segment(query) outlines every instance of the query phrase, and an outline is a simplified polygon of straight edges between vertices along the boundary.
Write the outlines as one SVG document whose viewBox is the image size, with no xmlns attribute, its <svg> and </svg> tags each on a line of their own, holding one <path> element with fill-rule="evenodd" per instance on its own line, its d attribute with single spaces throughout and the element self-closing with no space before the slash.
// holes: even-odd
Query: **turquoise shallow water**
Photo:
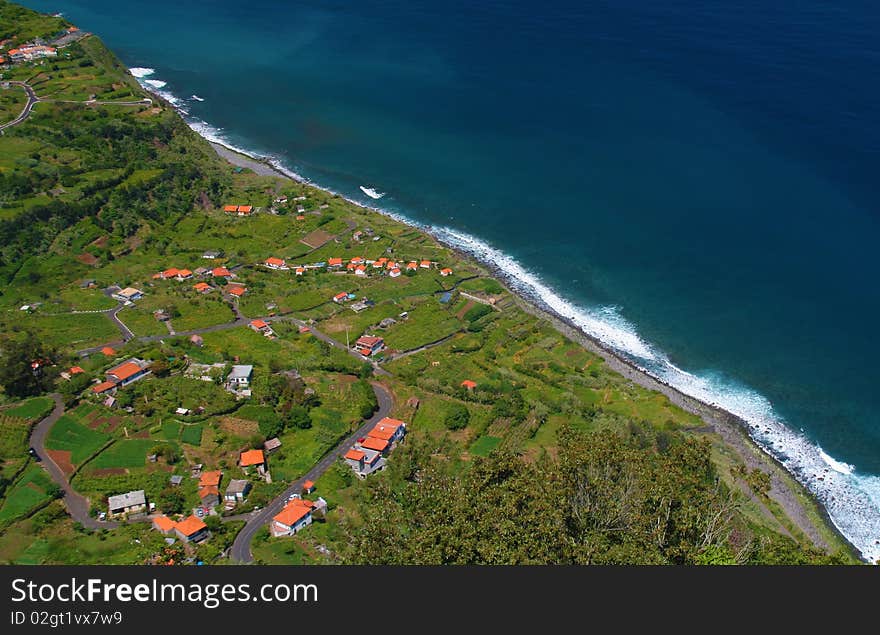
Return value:
<svg viewBox="0 0 880 635">
<path fill-rule="evenodd" d="M 865 1 L 835 7 L 813 0 L 775 9 L 757 1 L 652 3 L 632 0 L 591 3 L 486 2 L 304 1 L 118 3 L 108 0 L 24 1 L 43 11 L 61 10 L 82 27 L 99 33 L 129 67 L 154 69 L 140 79 L 177 98 L 193 124 L 239 147 L 274 156 L 290 169 L 352 198 L 373 203 L 357 187 L 366 184 L 387 194 L 377 204 L 421 223 L 448 230 L 444 236 L 500 264 L 519 284 L 670 383 L 746 417 L 754 435 L 817 493 L 838 525 L 866 555 L 880 558 L 880 392 L 875 387 L 880 346 L 874 332 L 880 300 L 877 283 L 878 193 L 876 178 L 880 148 L 879 8 Z"/>
</svg>

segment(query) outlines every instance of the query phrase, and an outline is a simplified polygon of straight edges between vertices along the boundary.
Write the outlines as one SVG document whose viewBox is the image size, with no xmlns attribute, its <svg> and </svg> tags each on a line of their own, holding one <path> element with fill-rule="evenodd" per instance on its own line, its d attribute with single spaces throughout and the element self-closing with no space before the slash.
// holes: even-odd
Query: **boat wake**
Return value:
<svg viewBox="0 0 880 635">
<path fill-rule="evenodd" d="M 191 99 L 199 102 L 203 102 L 206 100 L 205 99 L 197 95 L 193 94 L 191 97 Z"/>
</svg>

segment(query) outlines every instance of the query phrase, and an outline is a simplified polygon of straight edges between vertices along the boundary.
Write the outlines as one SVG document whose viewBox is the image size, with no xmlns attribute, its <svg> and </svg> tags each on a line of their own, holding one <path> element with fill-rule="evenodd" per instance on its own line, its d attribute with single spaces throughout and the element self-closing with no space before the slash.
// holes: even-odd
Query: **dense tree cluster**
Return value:
<svg viewBox="0 0 880 635">
<path fill-rule="evenodd" d="M 455 475 L 447 460 L 439 460 L 436 446 L 410 442 L 396 451 L 390 478 L 371 481 L 358 501 L 360 521 L 346 521 L 347 545 L 341 559 L 348 563 L 500 564 L 553 563 L 586 564 L 690 564 L 789 563 L 834 561 L 790 540 L 752 528 L 739 511 L 739 499 L 720 480 L 713 465 L 708 444 L 676 433 L 661 433 L 634 424 L 625 434 L 606 431 L 587 433 L 564 431 L 557 459 L 544 456 L 531 463 L 511 453 L 497 452 L 485 459 L 478 459 L 461 474 Z"/>
</svg>

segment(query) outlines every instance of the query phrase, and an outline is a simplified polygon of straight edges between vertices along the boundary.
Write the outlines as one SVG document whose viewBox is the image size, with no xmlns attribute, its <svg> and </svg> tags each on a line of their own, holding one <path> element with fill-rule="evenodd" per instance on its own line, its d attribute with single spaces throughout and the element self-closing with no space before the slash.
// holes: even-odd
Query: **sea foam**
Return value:
<svg viewBox="0 0 880 635">
<path fill-rule="evenodd" d="M 134 67 L 129 69 L 129 71 L 134 77 L 139 79 L 142 78 L 147 77 L 155 72 L 155 69 L 151 68 L 143 67 Z"/>
<path fill-rule="evenodd" d="M 294 179 L 304 182 L 432 234 L 440 241 L 470 254 L 480 261 L 496 267 L 507 284 L 516 291 L 570 321 L 584 332 L 625 357 L 642 370 L 683 393 L 736 415 L 746 423 L 750 436 L 804 485 L 814 493 L 839 531 L 854 545 L 866 560 L 873 562 L 880 560 L 880 476 L 859 474 L 854 466 L 834 459 L 803 434 L 790 429 L 764 396 L 717 371 L 707 371 L 696 374 L 677 367 L 664 354 L 642 338 L 634 326 L 623 317 L 616 306 L 587 307 L 570 301 L 546 284 L 539 274 L 528 269 L 514 258 L 477 237 L 453 228 L 426 225 L 392 209 L 367 205 L 344 194 L 314 183 L 286 166 L 280 158 L 234 145 L 223 130 L 190 115 L 182 100 L 165 89 L 166 83 L 159 80 L 142 80 L 156 72 L 151 68 L 131 68 L 131 72 L 147 90 L 162 97 L 178 110 L 191 128 L 206 139 L 258 160 L 266 161 L 280 172 Z"/>
<path fill-rule="evenodd" d="M 756 391 L 717 371 L 707 371 L 695 374 L 676 366 L 661 352 L 641 338 L 634 327 L 613 307 L 592 308 L 578 305 L 564 298 L 541 280 L 540 275 L 527 269 L 515 259 L 476 237 L 448 227 L 430 229 L 438 239 L 498 268 L 509 286 L 544 307 L 568 319 L 586 333 L 627 358 L 640 369 L 685 394 L 738 416 L 747 424 L 750 436 L 804 485 L 814 493 L 839 531 L 871 562 L 880 560 L 880 477 L 858 473 L 855 466 L 834 459 L 803 434 L 788 427 L 767 398 Z"/>
</svg>

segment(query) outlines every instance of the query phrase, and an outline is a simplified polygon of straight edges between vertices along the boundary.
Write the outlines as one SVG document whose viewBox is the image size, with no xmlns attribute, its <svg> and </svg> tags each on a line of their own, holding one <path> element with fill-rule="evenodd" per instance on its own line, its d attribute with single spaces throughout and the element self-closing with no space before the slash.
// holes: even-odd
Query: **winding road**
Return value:
<svg viewBox="0 0 880 635">
<path fill-rule="evenodd" d="M 133 101 L 109 101 L 89 100 L 83 101 L 44 99 L 39 98 L 31 86 L 25 82 L 19 81 L 9 81 L 9 85 L 19 86 L 23 88 L 27 94 L 28 100 L 23 110 L 16 118 L 9 122 L 0 125 L 0 134 L 7 129 L 19 124 L 26 120 L 30 115 L 34 106 L 38 103 L 42 102 L 82 104 L 87 105 L 108 105 L 131 106 L 139 106 L 150 105 L 154 102 L 149 98 Z"/>
<path fill-rule="evenodd" d="M 251 543 L 259 529 L 270 522 L 272 517 L 280 513 L 292 493 L 301 493 L 303 484 L 306 480 L 315 481 L 331 467 L 357 439 L 362 437 L 383 418 L 389 415 L 393 406 L 393 397 L 387 388 L 376 382 L 371 382 L 379 407 L 376 413 L 326 455 L 303 476 L 289 485 L 281 494 L 260 510 L 251 514 L 245 525 L 237 535 L 230 550 L 230 559 L 243 564 L 253 562 Z"/>
<path fill-rule="evenodd" d="M 22 122 L 29 117 L 34 105 L 40 101 L 31 87 L 24 82 L 16 81 L 9 81 L 11 85 L 19 86 L 23 88 L 27 94 L 28 100 L 24 108 L 16 118 L 9 122 L 0 125 L 0 132 L 1 132 Z"/>
<path fill-rule="evenodd" d="M 63 491 L 63 502 L 68 512 L 73 519 L 89 529 L 111 529 L 119 526 L 119 523 L 109 521 L 105 522 L 99 521 L 89 515 L 89 501 L 74 490 L 65 474 L 46 451 L 45 442 L 52 427 L 65 412 L 64 402 L 60 394 L 53 392 L 50 396 L 54 401 L 56 406 L 50 414 L 34 426 L 30 438 L 30 444 L 37 452 L 41 466 L 45 469 L 52 479 Z"/>
</svg>

